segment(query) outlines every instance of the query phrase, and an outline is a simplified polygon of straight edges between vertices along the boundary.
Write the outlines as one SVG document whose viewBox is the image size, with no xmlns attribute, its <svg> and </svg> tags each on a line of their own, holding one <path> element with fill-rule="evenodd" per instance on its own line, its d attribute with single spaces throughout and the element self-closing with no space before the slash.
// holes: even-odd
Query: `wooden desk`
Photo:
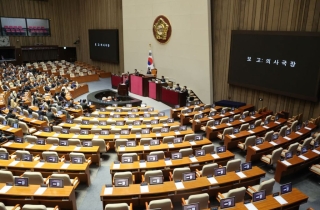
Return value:
<svg viewBox="0 0 320 210">
<path fill-rule="evenodd" d="M 73 99 L 78 97 L 84 94 L 89 92 L 88 84 L 82 84 L 80 85 L 79 86 L 79 87 L 75 89 L 73 89 L 69 91 L 71 96 L 72 96 Z"/>
<path fill-rule="evenodd" d="M 162 87 L 161 100 L 161 101 L 169 106 L 174 107 L 175 105 L 179 105 L 181 107 L 186 105 L 187 96 L 187 92 L 183 92 L 176 91 Z"/>
<path fill-rule="evenodd" d="M 227 149 L 229 149 L 237 147 L 238 142 L 244 142 L 247 137 L 253 135 L 259 136 L 271 130 L 276 130 L 280 127 L 284 125 L 286 122 L 286 120 L 282 118 L 278 120 L 277 123 L 272 121 L 266 126 L 259 126 L 252 130 L 248 131 L 245 130 L 233 135 L 226 135 L 224 141 L 224 145 L 225 145 Z"/>
<path fill-rule="evenodd" d="M 67 108 L 64 109 L 69 112 L 69 114 L 75 115 L 73 116 L 75 117 L 79 117 L 83 115 L 83 110 L 81 109 Z"/>
<path fill-rule="evenodd" d="M 65 155 L 66 159 L 70 160 L 69 156 L 69 152 L 77 152 L 84 153 L 84 154 L 87 159 L 90 157 L 92 162 L 100 166 L 100 155 L 99 148 L 98 146 L 86 147 L 79 147 L 81 148 L 72 145 L 66 146 L 55 146 L 51 144 L 42 145 L 38 145 L 27 143 L 28 142 L 21 143 L 9 142 L 9 141 L 2 144 L 1 143 L 1 147 L 6 148 L 9 153 L 13 153 L 17 150 L 26 150 L 28 151 L 35 156 L 37 155 L 41 156 L 42 152 L 45 151 L 53 151 L 57 152 L 60 156 Z"/>
<path fill-rule="evenodd" d="M 20 115 L 17 113 L 15 113 L 19 120 L 24 122 L 30 126 L 32 127 L 36 127 L 37 129 L 41 129 L 40 128 L 48 126 L 47 122 L 45 121 L 41 121 L 37 119 L 29 118 L 22 115 Z M 4 112 L 2 113 L 8 114 L 9 110 L 7 109 L 2 111 Z"/>
<path fill-rule="evenodd" d="M 209 113 L 211 111 L 213 111 L 213 108 L 208 108 L 210 109 L 206 109 L 201 111 L 197 111 L 189 113 L 183 114 L 181 112 L 180 117 L 180 121 L 181 125 L 190 124 L 190 119 L 192 119 L 195 117 L 193 116 L 197 114 L 201 114 L 205 115 Z M 200 118 L 199 121 L 201 120 Z"/>
<path fill-rule="evenodd" d="M 181 202 L 182 197 L 186 198 L 190 195 L 195 194 L 206 192 L 212 197 L 216 196 L 218 192 L 224 193 L 231 189 L 244 186 L 246 187 L 250 185 L 259 184 L 260 182 L 260 178 L 265 176 L 265 171 L 264 171 L 258 167 L 254 167 L 250 170 L 242 172 L 248 177 L 241 178 L 234 172 L 229 172 L 224 176 L 215 177 L 218 183 L 211 184 L 207 177 L 200 177 L 193 181 L 183 182 L 184 189 L 177 189 L 173 181 L 167 181 L 162 184 L 158 185 L 148 185 L 149 192 L 145 193 L 141 193 L 140 184 L 133 184 L 128 187 L 113 187 L 112 194 L 104 194 L 105 186 L 103 186 L 100 195 L 104 207 L 108 203 L 114 203 L 129 202 L 133 203 L 133 206 L 144 206 L 145 202 L 158 199 L 166 198 L 170 198 L 174 204 L 176 202 Z"/>
<path fill-rule="evenodd" d="M 21 128 L 13 128 L 9 126 L 6 126 L 0 125 L 0 130 L 6 134 L 13 135 L 17 137 L 23 137 L 23 133 Z"/>
<path fill-rule="evenodd" d="M 198 105 L 193 105 L 186 107 L 182 107 L 178 108 L 174 109 L 176 108 L 170 110 L 170 114 L 171 118 L 175 118 L 174 119 L 178 118 L 178 114 L 181 113 L 182 110 L 186 108 L 188 108 L 192 109 L 196 106 L 200 106 L 201 107 L 205 105 L 205 104 L 202 103 Z"/>
<path fill-rule="evenodd" d="M 149 84 L 149 93 L 148 97 L 158 101 L 160 101 L 162 96 L 162 88 L 163 86 L 167 86 L 167 83 L 157 82 L 151 81 L 150 79 Z"/>
<path fill-rule="evenodd" d="M 281 136 L 277 139 L 270 142 L 264 142 L 260 145 L 256 146 L 260 150 L 256 150 L 252 147 L 250 145 L 247 149 L 246 162 L 252 161 L 253 162 L 261 159 L 262 155 L 271 154 L 272 151 L 280 147 L 284 148 L 284 149 L 289 147 L 289 145 L 299 141 L 305 138 L 310 135 L 311 131 L 315 129 L 317 125 L 312 124 L 307 126 L 312 130 L 302 128 L 297 132 L 293 132 L 285 138 Z M 291 140 L 286 139 L 289 137 Z"/>
<path fill-rule="evenodd" d="M 276 181 L 280 183 L 282 177 L 295 173 L 299 174 L 299 170 L 305 169 L 307 168 L 316 162 L 319 162 L 320 156 L 320 148 L 318 147 L 317 149 L 313 150 L 308 150 L 308 152 L 302 155 L 308 159 L 306 160 L 305 160 L 296 155 L 295 155 L 291 158 L 287 160 L 285 160 L 291 164 L 292 165 L 287 165 L 283 162 L 279 160 L 278 160 L 274 177 Z"/>
<path fill-rule="evenodd" d="M 137 134 L 121 135 L 112 134 L 106 135 L 96 135 L 92 134 L 84 135 L 78 135 L 70 133 L 71 134 L 63 134 L 52 132 L 43 132 L 39 131 L 33 134 L 34 135 L 38 137 L 46 138 L 49 137 L 56 137 L 60 139 L 64 139 L 75 138 L 82 140 L 91 140 L 94 138 L 99 138 L 103 139 L 109 143 L 110 149 L 114 149 L 115 140 L 118 139 L 133 139 L 140 140 L 140 138 L 154 138 L 161 139 L 166 136 L 183 136 L 187 134 L 193 134 L 193 130 L 189 129 L 185 131 L 181 131 L 178 133 L 171 131 L 167 133 L 160 133 L 159 135 L 155 133 L 136 135 Z"/>
<path fill-rule="evenodd" d="M 252 123 L 257 120 L 262 118 L 262 115 L 258 114 L 255 114 L 255 116 L 249 116 L 244 119 L 240 120 L 236 120 L 232 122 L 228 123 L 225 123 L 213 126 L 209 127 L 211 126 L 206 127 L 206 137 L 210 139 L 216 138 L 219 132 L 222 133 L 225 128 L 232 127 L 240 127 L 242 124 L 247 123 Z M 220 119 L 218 117 L 222 117 L 219 115 L 216 115 L 212 118 L 214 119 Z M 198 122 L 193 122 L 196 123 Z M 217 116 L 217 118 L 216 117 Z"/>
<path fill-rule="evenodd" d="M 86 183 L 89 187 L 91 182 L 90 179 L 89 163 L 77 164 L 70 164 L 65 168 L 64 162 L 52 163 L 43 162 L 42 166 L 36 164 L 42 163 L 39 161 L 34 161 L 30 162 L 26 161 L 15 161 L 14 159 L 10 159 L 8 160 L 0 160 L 0 166 L 12 172 L 14 175 L 19 176 L 28 170 L 33 171 L 41 172 L 44 178 L 50 175 L 54 172 L 62 173 L 66 173 L 67 174 L 72 178 L 78 177 L 81 183 Z"/>
<path fill-rule="evenodd" d="M 151 146 L 147 149 L 142 145 L 137 145 L 134 147 L 118 147 L 117 150 L 118 155 L 119 159 L 122 155 L 122 154 L 129 153 L 137 153 L 140 157 L 140 159 L 146 159 L 146 157 L 150 152 L 155 151 L 164 151 L 166 157 L 170 157 L 170 153 L 173 151 L 177 151 L 183 148 L 191 148 L 195 150 L 200 148 L 204 145 L 212 144 L 211 140 L 206 139 L 202 139 L 204 140 L 194 141 L 192 145 L 189 141 L 173 144 L 160 143 L 159 145 L 155 145 Z"/>
<path fill-rule="evenodd" d="M 117 89 L 118 85 L 122 83 L 122 76 L 112 74 L 111 77 L 112 88 L 115 89 Z"/>
<path fill-rule="evenodd" d="M 48 207 L 53 207 L 57 205 L 62 209 L 71 210 L 77 210 L 75 191 L 72 186 L 64 186 L 64 188 L 47 188 L 42 195 L 37 195 L 34 193 L 39 189 L 40 185 L 30 185 L 27 187 L 12 186 L 6 193 L 0 193 L 1 197 L 1 201 L 8 205 L 13 206 L 18 203 L 21 207 L 25 204 L 40 204 L 44 205 Z M 0 189 L 6 186 L 4 183 L 0 183 Z"/>
<path fill-rule="evenodd" d="M 157 110 L 155 110 L 151 112 L 148 111 L 144 112 L 146 111 L 132 112 L 125 112 L 109 111 L 96 111 L 92 113 L 97 114 L 105 114 L 105 115 L 110 117 L 111 119 L 113 115 L 118 114 L 121 116 L 128 116 L 129 114 L 133 114 L 137 116 L 137 117 L 142 116 L 147 113 L 153 115 L 158 115 L 159 113 L 159 111 Z"/>
<path fill-rule="evenodd" d="M 106 118 L 90 117 L 89 117 L 82 116 L 75 119 L 79 119 L 84 120 L 96 119 L 100 121 L 105 121 L 110 120 L 119 121 L 134 120 L 132 121 L 139 120 L 150 120 L 159 119 L 157 120 L 164 119 L 168 119 L 168 117 L 167 116 L 159 117 L 146 117 L 146 118 L 141 116 L 139 117 L 133 118 L 121 117 L 120 115 L 120 118 L 110 118 L 112 117 Z"/>
<path fill-rule="evenodd" d="M 75 77 L 71 77 L 68 79 L 75 81 L 79 82 L 77 83 L 82 83 L 95 81 L 99 81 L 99 76 L 98 74 L 94 74 L 92 75 L 81 76 Z M 65 74 L 64 76 L 66 76 Z"/>
</svg>

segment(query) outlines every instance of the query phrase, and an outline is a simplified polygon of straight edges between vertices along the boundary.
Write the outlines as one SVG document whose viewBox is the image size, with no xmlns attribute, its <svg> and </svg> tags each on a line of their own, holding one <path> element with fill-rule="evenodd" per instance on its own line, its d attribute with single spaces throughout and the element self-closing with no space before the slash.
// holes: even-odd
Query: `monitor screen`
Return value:
<svg viewBox="0 0 320 210">
<path fill-rule="evenodd" d="M 197 119 L 202 119 L 203 118 L 203 114 L 198 114 L 197 116 L 196 114 L 194 118 Z"/>
<path fill-rule="evenodd" d="M 82 143 L 83 147 L 92 147 L 92 141 L 83 141 Z"/>
<path fill-rule="evenodd" d="M 169 132 L 169 128 L 167 127 L 163 128 L 161 128 L 161 133 L 168 133 Z"/>
<path fill-rule="evenodd" d="M 287 160 L 293 157 L 293 156 L 292 152 L 286 152 L 285 155 L 285 159 Z"/>
<path fill-rule="evenodd" d="M 164 184 L 163 183 L 164 177 L 162 176 L 151 176 L 150 175 L 149 180 L 150 185 Z"/>
<path fill-rule="evenodd" d="M 83 135 L 88 135 L 89 131 L 87 130 L 80 130 L 80 134 Z"/>
<path fill-rule="evenodd" d="M 252 198 L 253 198 L 253 202 L 261 201 L 262 200 L 266 199 L 265 190 L 262 190 L 258 192 L 254 192 Z"/>
<path fill-rule="evenodd" d="M 171 159 L 175 160 L 176 159 L 182 159 L 182 153 L 178 152 L 174 152 L 176 153 L 171 153 Z"/>
<path fill-rule="evenodd" d="M 84 125 L 88 125 L 89 124 L 89 120 L 82 120 L 82 124 Z"/>
<path fill-rule="evenodd" d="M 36 140 L 36 144 L 41 145 L 45 145 L 46 143 L 45 139 L 40 138 Z"/>
<path fill-rule="evenodd" d="M 150 140 L 150 144 L 151 146 L 154 145 L 159 145 L 160 143 L 159 139 L 152 139 L 154 140 Z"/>
<path fill-rule="evenodd" d="M 128 117 L 131 118 L 135 118 L 137 116 L 134 114 L 129 114 Z"/>
<path fill-rule="evenodd" d="M 12 127 L 18 129 L 16 128 L 20 128 L 19 127 L 18 123 L 13 123 Z"/>
<path fill-rule="evenodd" d="M 15 137 L 14 142 L 19 143 L 23 143 L 24 142 L 23 138 L 19 137 Z"/>
<path fill-rule="evenodd" d="M 61 111 L 57 111 L 57 114 L 58 116 L 63 114 L 63 112 Z"/>
<path fill-rule="evenodd" d="M 39 115 L 38 120 L 43 121 L 43 115 Z"/>
<path fill-rule="evenodd" d="M 124 122 L 122 121 L 117 121 L 116 124 L 116 126 L 123 126 L 124 124 Z"/>
<path fill-rule="evenodd" d="M 63 134 L 69 134 L 69 129 L 63 128 L 61 130 L 62 135 Z"/>
<path fill-rule="evenodd" d="M 195 135 L 194 138 L 195 141 L 203 140 L 203 135 L 201 134 L 199 135 Z"/>
<path fill-rule="evenodd" d="M 259 145 L 263 143 L 263 139 L 260 137 L 256 138 L 255 142 L 256 140 L 255 144 L 258 145 Z"/>
<path fill-rule="evenodd" d="M 226 146 L 218 146 L 220 147 L 216 147 L 216 152 L 218 153 L 222 153 L 226 151 Z"/>
<path fill-rule="evenodd" d="M 197 149 L 199 150 L 195 150 L 195 155 L 196 157 L 200 156 L 204 156 L 206 154 L 204 149 Z"/>
<path fill-rule="evenodd" d="M 127 147 L 135 147 L 136 146 L 136 142 L 134 141 L 127 141 L 126 144 Z"/>
<path fill-rule="evenodd" d="M 161 117 L 165 116 L 165 113 L 164 112 L 160 112 L 159 111 L 158 116 Z"/>
<path fill-rule="evenodd" d="M 147 155 L 147 161 L 150 162 L 154 162 L 158 161 L 158 156 L 156 155 Z"/>
<path fill-rule="evenodd" d="M 81 157 L 71 157 L 71 162 L 74 164 L 83 164 L 83 158 Z"/>
<path fill-rule="evenodd" d="M 292 190 L 292 183 L 291 182 L 286 184 L 280 185 L 280 190 L 281 194 L 285 194 L 291 192 Z"/>
<path fill-rule="evenodd" d="M 44 127 L 41 129 L 45 132 L 51 132 L 51 127 L 47 126 L 45 127 Z"/>
<path fill-rule="evenodd" d="M 53 163 L 58 163 L 59 159 L 59 157 L 57 156 L 46 156 L 46 162 Z"/>
<path fill-rule="evenodd" d="M 183 206 L 183 210 L 201 210 L 199 208 L 199 204 L 197 203 L 191 203 L 193 204 L 188 204 Z"/>
<path fill-rule="evenodd" d="M 150 129 L 142 129 L 141 133 L 144 134 L 150 134 Z"/>
<path fill-rule="evenodd" d="M 73 119 L 66 119 L 66 122 L 70 124 L 73 124 Z"/>
<path fill-rule="evenodd" d="M 190 106 L 190 103 L 186 103 L 186 106 Z"/>
<path fill-rule="evenodd" d="M 187 126 L 180 126 L 179 129 L 181 131 L 186 131 L 187 130 Z"/>
<path fill-rule="evenodd" d="M 255 124 L 250 124 L 250 130 L 255 129 Z"/>
<path fill-rule="evenodd" d="M 301 124 L 298 124 L 296 127 L 296 131 L 300 130 L 301 128 Z"/>
<path fill-rule="evenodd" d="M 141 125 L 141 121 L 137 120 L 138 121 L 134 121 L 133 124 L 136 125 Z"/>
<path fill-rule="evenodd" d="M 213 111 L 209 113 L 210 118 L 211 117 L 217 114 L 215 113 L 217 112 Z"/>
<path fill-rule="evenodd" d="M 241 166 L 241 171 L 244 171 L 252 169 L 252 165 L 251 162 L 245 162 L 247 163 L 242 163 Z"/>
<path fill-rule="evenodd" d="M 121 158 L 121 162 L 124 163 L 132 163 L 133 162 L 133 158 L 130 156 L 122 156 Z"/>
<path fill-rule="evenodd" d="M 118 108 L 114 110 L 117 112 L 121 112 L 121 110 L 122 109 Z"/>
<path fill-rule="evenodd" d="M 214 174 L 215 176 L 219 176 L 226 175 L 226 167 L 221 167 L 223 168 L 217 168 L 214 170 Z"/>
<path fill-rule="evenodd" d="M 175 105 L 174 108 L 176 109 L 180 108 L 180 105 Z"/>
<path fill-rule="evenodd" d="M 314 148 L 318 148 L 319 146 L 319 141 L 315 141 L 314 144 Z"/>
<path fill-rule="evenodd" d="M 124 129 L 126 130 L 121 130 L 120 133 L 122 135 L 129 135 L 129 133 L 130 133 L 128 129 Z"/>
<path fill-rule="evenodd" d="M 181 137 L 177 137 L 176 139 L 175 137 L 173 143 L 182 143 L 182 138 Z"/>
<path fill-rule="evenodd" d="M 291 129 L 287 129 L 285 133 L 286 137 L 287 136 L 291 134 Z"/>
<path fill-rule="evenodd" d="M 27 177 L 15 177 L 14 180 L 14 185 L 17 186 L 27 186 L 25 187 L 29 186 L 28 181 L 29 181 Z"/>
<path fill-rule="evenodd" d="M 115 178 L 114 181 L 115 187 L 128 187 L 129 185 L 129 180 L 126 178 Z"/>
<path fill-rule="evenodd" d="M 105 118 L 106 116 L 106 114 L 99 114 L 99 118 Z"/>
<path fill-rule="evenodd" d="M 234 122 L 234 118 L 232 117 L 230 117 L 229 120 L 229 122 Z"/>
<path fill-rule="evenodd" d="M 100 111 L 105 112 L 106 110 L 106 108 L 100 108 Z"/>
<path fill-rule="evenodd" d="M 100 134 L 103 135 L 108 135 L 109 133 L 109 131 L 107 130 L 101 130 Z"/>
<path fill-rule="evenodd" d="M 196 173 L 194 172 L 189 172 L 187 173 L 183 173 L 183 181 L 187 181 L 196 180 Z"/>
<path fill-rule="evenodd" d="M 144 113 L 144 117 L 146 118 L 150 118 L 151 116 L 151 114 L 149 113 Z"/>
<path fill-rule="evenodd" d="M 105 61 L 105 62 L 118 64 L 119 62 L 119 40 L 118 29 L 89 29 L 89 41 L 90 59 L 100 61 Z"/>
<path fill-rule="evenodd" d="M 214 125 L 219 125 L 220 124 L 220 120 L 215 120 L 214 123 Z"/>
<path fill-rule="evenodd" d="M 7 153 L 0 153 L 0 160 L 8 160 L 9 158 L 9 154 Z"/>
<path fill-rule="evenodd" d="M 239 133 L 239 128 L 234 128 L 233 130 L 233 134 L 235 134 Z"/>
<path fill-rule="evenodd" d="M 151 107 L 149 108 L 148 109 L 149 113 L 150 112 L 154 111 L 154 109 L 155 108 Z"/>
<path fill-rule="evenodd" d="M 7 125 L 7 121 L 2 121 L 2 125 L 5 125 L 3 126 Z"/>
<path fill-rule="evenodd" d="M 276 115 L 275 117 L 275 121 L 279 120 L 279 115 Z"/>
<path fill-rule="evenodd" d="M 225 114 L 226 112 L 226 110 L 224 108 L 222 111 L 221 109 L 221 114 Z"/>
<path fill-rule="evenodd" d="M 133 112 L 138 112 L 138 109 L 137 108 L 133 108 L 132 111 Z"/>
<path fill-rule="evenodd" d="M 22 154 L 21 158 L 22 156 L 21 160 L 24 161 L 33 161 L 33 157 L 32 154 Z"/>
<path fill-rule="evenodd" d="M 223 209 L 233 207 L 235 206 L 235 197 L 228 197 L 230 198 L 225 198 L 220 200 L 220 208 Z"/>
<path fill-rule="evenodd" d="M 305 154 L 308 150 L 308 148 L 309 147 L 305 146 L 301 148 L 301 154 Z"/>
<path fill-rule="evenodd" d="M 68 146 L 69 145 L 68 140 L 59 140 L 59 145 L 62 146 Z"/>
<path fill-rule="evenodd" d="M 278 139 L 279 135 L 277 134 L 273 134 L 272 136 L 272 140 L 274 140 Z"/>
<path fill-rule="evenodd" d="M 63 185 L 63 179 L 59 179 L 51 178 L 49 180 L 49 187 L 54 188 L 61 188 L 65 187 Z"/>
<path fill-rule="evenodd" d="M 118 114 L 114 114 L 113 117 L 116 118 L 120 118 L 120 115 Z"/>
</svg>

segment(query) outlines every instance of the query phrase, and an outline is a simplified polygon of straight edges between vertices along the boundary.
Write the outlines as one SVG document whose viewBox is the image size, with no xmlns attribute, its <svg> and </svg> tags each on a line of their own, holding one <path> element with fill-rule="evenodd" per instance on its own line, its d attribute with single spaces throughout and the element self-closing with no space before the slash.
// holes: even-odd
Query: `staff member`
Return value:
<svg viewBox="0 0 320 210">
<path fill-rule="evenodd" d="M 164 77 L 163 75 L 162 78 L 159 80 L 162 82 L 166 82 L 165 78 Z"/>
</svg>

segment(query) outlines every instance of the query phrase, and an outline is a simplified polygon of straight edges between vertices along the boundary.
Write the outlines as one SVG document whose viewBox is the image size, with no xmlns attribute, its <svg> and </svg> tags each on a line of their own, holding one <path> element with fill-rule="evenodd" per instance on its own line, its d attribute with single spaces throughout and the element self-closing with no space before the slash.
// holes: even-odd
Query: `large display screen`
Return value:
<svg viewBox="0 0 320 210">
<path fill-rule="evenodd" d="M 90 58 L 93 60 L 102 61 L 112 63 L 119 63 L 119 40 L 118 29 L 90 29 L 89 32 L 89 40 Z"/>
<path fill-rule="evenodd" d="M 320 33 L 284 32 L 256 31 L 232 31 L 230 54 L 229 66 L 228 83 L 232 85 L 240 86 L 292 97 L 317 102 L 319 97 L 320 58 L 319 60 L 320 50 Z"/>
</svg>

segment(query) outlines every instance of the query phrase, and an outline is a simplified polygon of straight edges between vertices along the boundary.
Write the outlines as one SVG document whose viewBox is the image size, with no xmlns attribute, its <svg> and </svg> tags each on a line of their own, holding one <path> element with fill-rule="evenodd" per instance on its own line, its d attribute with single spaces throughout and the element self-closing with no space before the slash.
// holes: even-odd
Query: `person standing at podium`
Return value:
<svg viewBox="0 0 320 210">
<path fill-rule="evenodd" d="M 136 68 L 134 74 L 135 76 L 139 76 L 139 73 Z"/>
</svg>

